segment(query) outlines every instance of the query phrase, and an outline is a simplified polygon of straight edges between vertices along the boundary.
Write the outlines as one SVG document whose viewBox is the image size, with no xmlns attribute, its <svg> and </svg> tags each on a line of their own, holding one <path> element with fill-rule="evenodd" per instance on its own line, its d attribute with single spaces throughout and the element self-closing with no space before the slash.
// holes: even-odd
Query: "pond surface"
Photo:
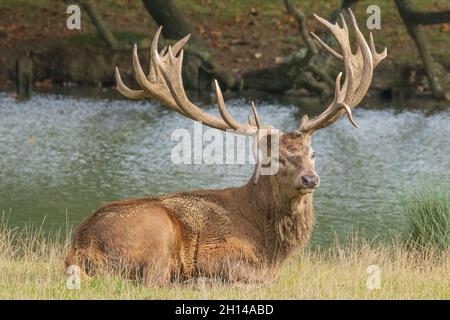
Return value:
<svg viewBox="0 0 450 320">
<path fill-rule="evenodd" d="M 70 223 L 77 224 L 103 203 L 123 198 L 153 195 L 200 188 L 220 188 L 243 185 L 252 174 L 253 165 L 176 165 L 171 162 L 171 150 L 178 143 L 170 139 L 172 131 L 181 127 L 193 131 L 193 122 L 152 102 L 135 102 L 123 100 L 77 98 L 57 95 L 36 95 L 30 101 L 17 102 L 5 93 L 0 98 L 0 211 L 9 217 L 8 223 L 15 226 L 27 223 L 38 225 L 44 220 L 47 227 L 64 226 L 67 218 Z M 361 129 L 353 129 L 346 119 L 315 134 L 313 144 L 317 157 L 317 171 L 321 178 L 321 186 L 315 194 L 317 224 L 314 243 L 326 244 L 337 235 L 342 238 L 353 231 L 363 232 L 366 237 L 373 238 L 404 231 L 406 221 L 401 209 L 401 196 L 432 181 L 446 183 L 450 182 L 450 111 L 442 111 L 429 115 L 416 111 L 399 111 L 395 108 L 371 109 L 358 108 L 353 114 Z M 294 130 L 302 113 L 302 107 L 258 102 L 258 109 L 263 121 L 283 130 Z M 233 100 L 228 102 L 231 113 L 242 121 L 246 119 L 250 109 L 244 100 Z M 204 106 L 207 111 L 217 114 L 216 106 Z"/>
</svg>

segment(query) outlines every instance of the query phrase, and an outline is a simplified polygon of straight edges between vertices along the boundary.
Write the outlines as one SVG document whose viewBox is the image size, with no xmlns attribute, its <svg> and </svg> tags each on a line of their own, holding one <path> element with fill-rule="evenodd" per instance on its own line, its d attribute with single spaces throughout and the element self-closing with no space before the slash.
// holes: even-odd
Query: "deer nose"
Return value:
<svg viewBox="0 0 450 320">
<path fill-rule="evenodd" d="M 319 182 L 319 177 L 316 175 L 305 175 L 301 177 L 302 185 L 307 188 L 314 188 L 318 186 Z"/>
</svg>

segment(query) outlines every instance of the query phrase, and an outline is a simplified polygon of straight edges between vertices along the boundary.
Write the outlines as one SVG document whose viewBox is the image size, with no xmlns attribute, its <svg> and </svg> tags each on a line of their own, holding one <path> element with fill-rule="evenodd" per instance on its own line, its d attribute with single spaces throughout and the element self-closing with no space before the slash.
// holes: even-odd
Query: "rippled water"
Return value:
<svg viewBox="0 0 450 320">
<path fill-rule="evenodd" d="M 169 138 L 175 128 L 193 129 L 191 121 L 150 102 L 132 102 L 123 100 L 87 99 L 53 95 L 38 95 L 28 102 L 17 102 L 6 95 L 0 95 L 0 210 L 9 215 L 9 224 L 18 225 L 28 222 L 40 224 L 46 216 L 46 226 L 65 224 L 66 215 L 71 223 L 78 223 L 102 203 L 123 198 L 159 194 L 199 188 L 218 188 L 243 185 L 252 174 L 252 165 L 175 165 L 170 162 L 171 149 L 176 143 Z M 393 109 L 375 110 L 359 108 L 353 113 L 360 126 L 358 130 L 352 128 L 346 119 L 315 134 L 313 144 L 317 157 L 317 171 L 321 177 L 321 186 L 314 196 L 317 215 L 316 243 L 326 243 L 336 235 L 344 236 L 351 230 L 364 230 L 364 234 L 371 238 L 401 231 L 405 222 L 399 203 L 401 196 L 429 181 L 450 182 L 450 112 L 444 111 L 427 116 L 418 111 L 400 111 Z M 289 130 L 296 128 L 301 111 L 298 107 L 265 103 L 258 103 L 262 119 L 278 128 Z M 245 120 L 249 111 L 248 104 L 240 99 L 229 102 L 230 111 L 239 119 Z M 205 109 L 217 114 L 214 105 Z"/>
</svg>

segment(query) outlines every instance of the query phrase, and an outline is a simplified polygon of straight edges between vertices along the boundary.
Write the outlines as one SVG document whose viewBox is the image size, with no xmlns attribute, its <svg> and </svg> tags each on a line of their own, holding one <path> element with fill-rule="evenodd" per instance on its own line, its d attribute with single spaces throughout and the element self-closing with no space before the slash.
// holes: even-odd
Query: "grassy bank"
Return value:
<svg viewBox="0 0 450 320">
<path fill-rule="evenodd" d="M 409 222 L 409 228 L 395 240 L 375 241 L 370 242 L 354 235 L 342 243 L 337 241 L 327 249 L 309 248 L 291 259 L 283 269 L 279 277 L 264 285 L 230 285 L 215 281 L 199 281 L 186 284 L 174 284 L 168 288 L 147 288 L 139 284 L 112 276 L 105 275 L 86 280 L 81 280 L 81 289 L 70 289 L 66 286 L 67 278 L 63 262 L 70 243 L 71 231 L 67 229 L 56 232 L 43 232 L 43 228 L 10 228 L 3 218 L 0 227 L 0 299 L 450 299 L 450 192 L 447 185 L 432 184 L 420 191 L 410 193 L 403 198 L 403 213 Z M 377 276 L 375 270 L 379 270 L 380 288 L 368 289 L 367 281 Z"/>
<path fill-rule="evenodd" d="M 450 299 L 450 251 L 434 252 L 430 250 L 416 250 L 400 243 L 378 244 L 354 240 L 343 246 L 335 245 L 323 251 L 306 251 L 291 260 L 283 269 L 279 278 L 270 283 L 259 286 L 231 286 L 217 283 L 178 284 L 166 289 L 150 289 L 125 280 L 104 276 L 81 282 L 81 290 L 69 290 L 66 286 L 66 278 L 63 262 L 68 243 L 66 236 L 45 236 L 41 231 L 19 230 L 12 230 L 4 224 L 0 232 L 0 299 L 224 299 L 396 299 Z M 381 272 L 381 289 L 368 290 L 366 283 L 368 276 L 367 268 L 371 265 L 377 265 Z"/>
</svg>

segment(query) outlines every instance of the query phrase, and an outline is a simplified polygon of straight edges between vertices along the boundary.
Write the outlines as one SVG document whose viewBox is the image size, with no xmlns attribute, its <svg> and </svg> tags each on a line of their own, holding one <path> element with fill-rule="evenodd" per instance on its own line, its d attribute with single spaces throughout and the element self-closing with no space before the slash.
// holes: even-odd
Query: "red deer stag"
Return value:
<svg viewBox="0 0 450 320">
<path fill-rule="evenodd" d="M 358 127 L 352 117 L 352 111 L 363 99 L 371 82 L 374 68 L 386 57 L 386 49 L 381 53 L 376 52 L 372 36 L 368 44 L 359 29 L 353 13 L 349 11 L 352 26 L 355 32 L 356 52 L 352 52 L 348 28 L 342 14 L 339 23 L 333 24 L 315 15 L 316 19 L 333 34 L 342 51 L 338 53 L 313 34 L 319 44 L 337 58 L 343 61 L 345 79 L 341 85 L 342 72 L 336 77 L 334 98 L 325 111 L 315 118 L 303 117 L 297 130 L 279 134 L 279 147 L 278 158 L 271 161 L 279 161 L 279 170 L 275 175 L 259 175 L 256 168 L 252 180 L 242 187 L 219 190 L 204 190 L 178 193 L 161 197 L 126 200 L 107 204 L 99 209 L 79 226 L 75 234 L 73 244 L 66 261 L 67 266 L 78 265 L 88 276 L 105 269 L 117 271 L 119 265 L 126 265 L 127 276 L 136 276 L 147 285 L 165 285 L 176 279 L 196 278 L 200 275 L 212 276 L 231 281 L 248 281 L 276 274 L 283 262 L 306 245 L 311 235 L 314 223 L 313 192 L 319 185 L 319 178 L 315 170 L 315 156 L 311 146 L 311 136 L 314 131 L 328 126 L 346 113 L 353 126 Z M 247 125 L 236 121 L 227 110 L 220 88 L 215 81 L 215 87 L 221 118 L 208 114 L 190 101 L 186 95 L 182 82 L 181 72 L 183 57 L 183 47 L 188 40 L 187 36 L 172 46 L 159 52 L 157 48 L 161 27 L 157 32 L 151 46 L 151 59 L 149 76 L 144 74 L 139 61 L 136 46 L 133 51 L 133 65 L 137 82 L 142 90 L 131 90 L 123 84 L 118 69 L 115 70 L 118 92 L 131 99 L 153 98 L 182 115 L 219 130 L 235 129 L 241 134 L 257 135 L 260 128 L 274 129 L 269 126 L 262 126 L 253 105 L 254 116 Z"/>
</svg>

